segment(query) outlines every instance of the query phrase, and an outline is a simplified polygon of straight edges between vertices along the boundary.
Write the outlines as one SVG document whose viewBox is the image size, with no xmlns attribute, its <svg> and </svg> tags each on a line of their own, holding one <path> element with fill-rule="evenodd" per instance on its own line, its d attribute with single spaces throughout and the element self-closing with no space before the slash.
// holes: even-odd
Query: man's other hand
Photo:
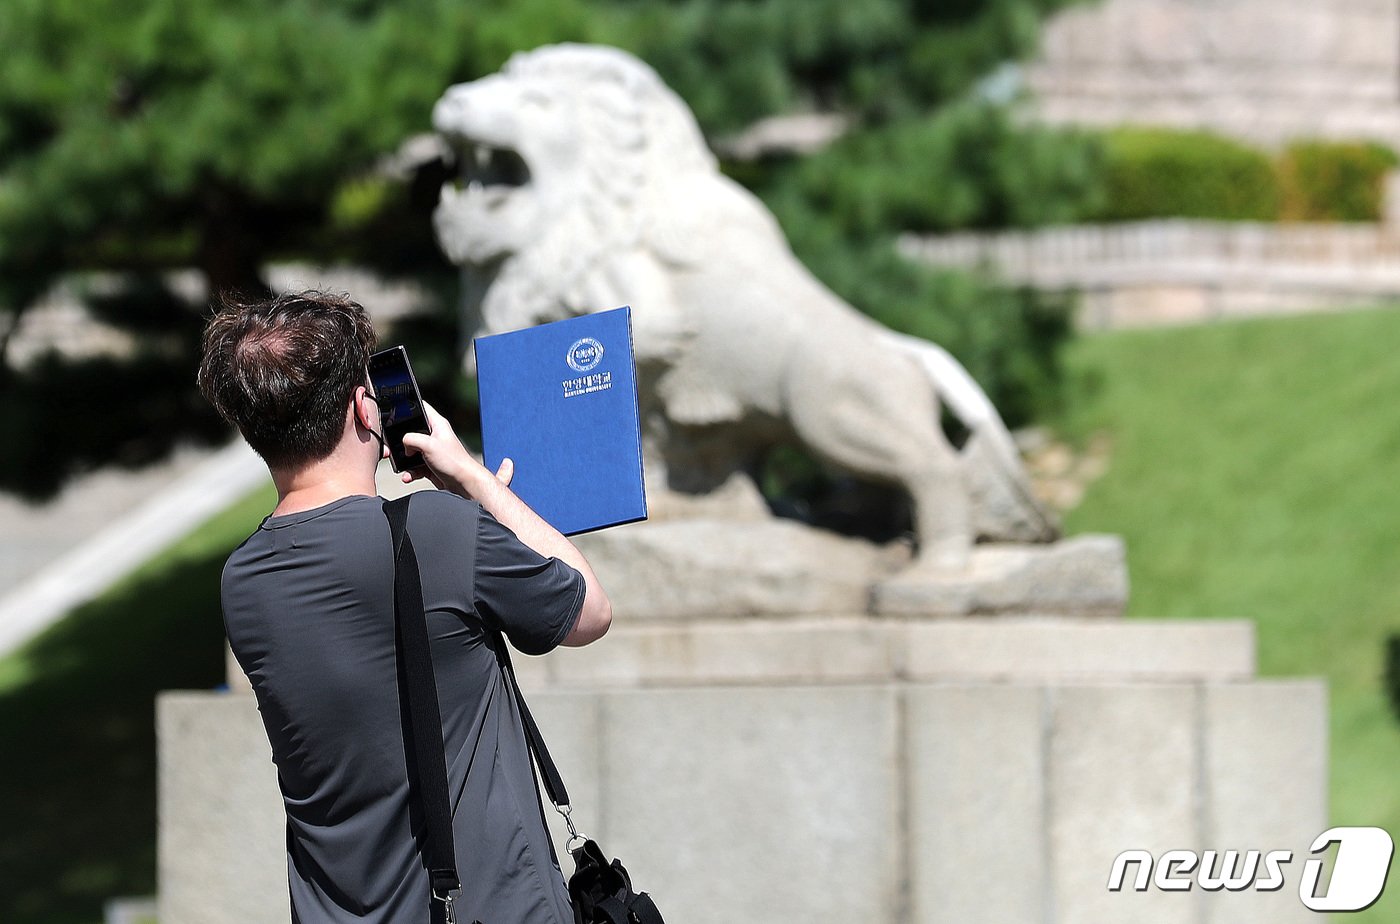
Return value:
<svg viewBox="0 0 1400 924">
<path fill-rule="evenodd" d="M 483 478 L 493 478 L 508 486 L 513 475 L 513 461 L 505 458 L 494 477 L 463 445 L 448 421 L 425 400 L 423 408 L 431 430 L 430 434 L 408 433 L 402 438 L 407 455 L 421 455 L 423 464 L 402 473 L 401 478 L 405 484 L 426 477 L 437 487 L 474 499 L 478 498 Z"/>
<path fill-rule="evenodd" d="M 603 636 L 610 626 L 612 615 L 611 604 L 586 559 L 572 543 L 527 506 L 508 487 L 513 475 L 513 461 L 505 459 L 496 473 L 492 473 L 463 446 L 446 419 L 424 401 L 424 410 L 432 430 L 431 434 L 411 433 L 404 436 L 404 448 L 422 456 L 427 468 L 410 470 L 401 476 L 406 483 L 427 476 L 436 485 L 465 498 L 477 501 L 501 523 L 514 532 L 523 543 L 545 557 L 557 558 L 579 571 L 585 580 L 585 597 L 578 620 L 563 644 L 569 646 L 585 645 Z"/>
</svg>

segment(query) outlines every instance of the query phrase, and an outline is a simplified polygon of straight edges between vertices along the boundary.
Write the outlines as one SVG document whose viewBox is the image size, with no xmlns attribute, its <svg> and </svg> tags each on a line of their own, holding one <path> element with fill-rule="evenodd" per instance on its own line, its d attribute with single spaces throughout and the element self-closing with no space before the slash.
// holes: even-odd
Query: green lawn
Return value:
<svg viewBox="0 0 1400 924">
<path fill-rule="evenodd" d="M 1068 518 L 1069 530 L 1117 532 L 1127 539 L 1132 617 L 1249 618 L 1257 623 L 1261 674 L 1326 677 L 1331 695 L 1331 817 L 1335 824 L 1378 825 L 1400 836 L 1400 724 L 1388 708 L 1382 685 L 1385 638 L 1400 626 L 1400 309 L 1228 323 L 1184 329 L 1116 333 L 1083 338 L 1069 352 L 1072 400 L 1060 427 L 1074 439 L 1107 432 L 1113 445 L 1109 470 Z M 1365 916 L 1375 921 L 1397 903 L 1393 895 Z"/>
<path fill-rule="evenodd" d="M 154 696 L 159 689 L 212 687 L 223 682 L 223 638 L 218 605 L 218 577 L 229 550 L 254 529 L 276 501 L 270 487 L 216 517 L 97 600 L 78 609 L 15 654 L 0 661 L 0 905 L 0 922 L 7 924 L 91 924 L 102 919 L 102 902 L 113 896 L 154 894 L 156 854 Z"/>
</svg>

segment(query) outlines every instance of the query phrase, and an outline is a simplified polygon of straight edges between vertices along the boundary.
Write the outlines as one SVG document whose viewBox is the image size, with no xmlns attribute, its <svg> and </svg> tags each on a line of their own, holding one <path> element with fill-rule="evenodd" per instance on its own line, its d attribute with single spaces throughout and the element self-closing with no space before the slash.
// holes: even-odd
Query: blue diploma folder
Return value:
<svg viewBox="0 0 1400 924">
<path fill-rule="evenodd" d="M 485 464 L 494 472 L 507 456 L 516 464 L 511 489 L 537 513 L 566 536 L 646 518 L 639 415 L 629 306 L 475 340 L 475 348 Z"/>
</svg>

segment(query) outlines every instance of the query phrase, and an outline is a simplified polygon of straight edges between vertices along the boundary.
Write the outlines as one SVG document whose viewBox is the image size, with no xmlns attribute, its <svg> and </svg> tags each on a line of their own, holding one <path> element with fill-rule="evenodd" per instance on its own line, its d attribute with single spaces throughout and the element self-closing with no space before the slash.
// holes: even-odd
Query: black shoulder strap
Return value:
<svg viewBox="0 0 1400 924">
<path fill-rule="evenodd" d="M 511 689 L 521 716 L 529 748 L 539 768 L 546 792 L 555 807 L 569 806 L 569 797 L 561 776 L 547 749 L 541 734 L 519 688 L 514 671 L 507 642 L 498 636 L 498 644 L 509 680 Z"/>
<path fill-rule="evenodd" d="M 404 661 L 410 725 L 406 732 L 412 740 L 426 820 L 427 834 L 423 848 L 436 898 L 461 888 L 456 869 L 440 713 L 428 638 L 418 565 L 411 539 L 406 535 L 409 495 L 393 501 L 385 501 L 383 507 L 389 521 L 394 552 L 396 635 Z M 555 807 L 569 807 L 569 797 L 563 781 L 520 690 L 505 638 L 497 631 L 496 640 L 511 690 L 520 714 L 530 752 L 540 771 L 546 792 Z M 475 548 L 470 550 L 467 573 L 475 574 Z"/>
<path fill-rule="evenodd" d="M 410 495 L 383 504 L 390 527 L 394 553 L 394 600 L 397 643 L 403 659 L 406 688 L 400 693 L 408 699 L 408 735 L 416 761 L 418 790 L 423 804 L 426 828 L 422 852 L 428 868 L 433 896 L 442 901 L 461 887 L 455 861 L 452 821 L 441 720 L 416 553 L 406 530 Z"/>
</svg>

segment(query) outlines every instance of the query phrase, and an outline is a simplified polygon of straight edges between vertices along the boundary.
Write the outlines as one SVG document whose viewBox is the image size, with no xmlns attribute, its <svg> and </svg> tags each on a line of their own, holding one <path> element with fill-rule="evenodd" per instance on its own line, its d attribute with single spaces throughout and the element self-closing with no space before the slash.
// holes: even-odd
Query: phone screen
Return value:
<svg viewBox="0 0 1400 924">
<path fill-rule="evenodd" d="M 383 437 L 389 449 L 391 463 L 396 473 L 424 465 L 416 453 L 410 457 L 404 452 L 403 437 L 408 432 L 431 433 L 422 405 L 421 396 L 404 347 L 398 346 L 371 355 L 369 363 L 369 373 L 378 405 Z"/>
</svg>

